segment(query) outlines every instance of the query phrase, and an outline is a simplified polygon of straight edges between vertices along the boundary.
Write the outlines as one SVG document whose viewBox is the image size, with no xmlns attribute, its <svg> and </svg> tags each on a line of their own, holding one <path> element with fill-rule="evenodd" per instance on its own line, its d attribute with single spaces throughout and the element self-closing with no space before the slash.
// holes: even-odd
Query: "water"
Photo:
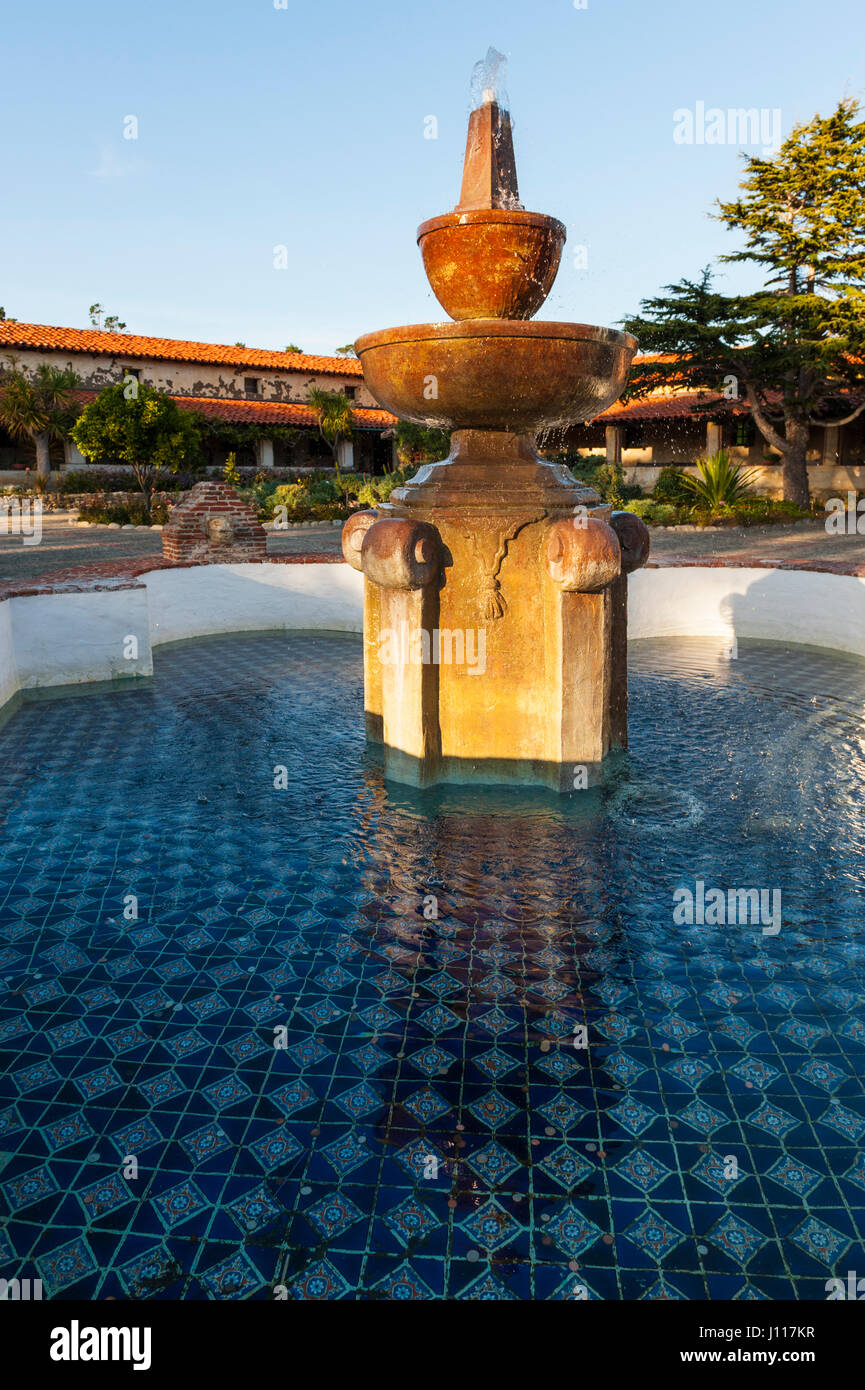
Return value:
<svg viewBox="0 0 865 1390">
<path fill-rule="evenodd" d="M 28 703 L 0 731 L 3 822 L 0 858 L 0 1277 L 41 1278 L 51 1298 L 273 1298 L 277 1286 L 291 1298 L 826 1298 L 826 1279 L 864 1268 L 865 814 L 865 665 L 851 658 L 744 642 L 731 663 L 712 644 L 676 641 L 632 644 L 632 744 L 602 791 L 560 799 L 544 792 L 442 790 L 421 794 L 386 786 L 363 741 L 361 648 L 353 637 L 273 635 L 206 640 L 161 651 L 153 687 Z M 782 926 L 675 924 L 673 893 L 700 880 L 709 887 L 780 890 Z"/>
</svg>

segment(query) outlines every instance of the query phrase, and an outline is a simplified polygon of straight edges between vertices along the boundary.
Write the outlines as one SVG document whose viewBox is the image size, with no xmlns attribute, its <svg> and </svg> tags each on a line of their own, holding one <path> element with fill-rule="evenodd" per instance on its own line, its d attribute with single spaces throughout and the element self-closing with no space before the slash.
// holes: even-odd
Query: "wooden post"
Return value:
<svg viewBox="0 0 865 1390">
<path fill-rule="evenodd" d="M 621 465 L 622 459 L 622 450 L 624 430 L 622 426 L 609 425 L 605 427 L 606 461 L 611 464 Z"/>
<path fill-rule="evenodd" d="M 715 455 L 723 448 L 723 425 L 717 422 L 711 421 L 706 424 L 706 451 L 708 458 Z"/>
<path fill-rule="evenodd" d="M 823 441 L 822 462 L 824 466 L 835 466 L 840 463 L 841 452 L 840 447 L 840 436 L 841 432 L 839 426 L 831 426 L 825 428 L 823 432 L 824 437 Z"/>
</svg>

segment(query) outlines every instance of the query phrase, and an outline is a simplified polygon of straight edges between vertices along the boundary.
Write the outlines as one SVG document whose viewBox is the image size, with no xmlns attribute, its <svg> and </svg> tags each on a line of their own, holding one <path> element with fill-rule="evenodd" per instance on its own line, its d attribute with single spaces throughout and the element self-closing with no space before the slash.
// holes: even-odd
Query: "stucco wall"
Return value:
<svg viewBox="0 0 865 1390">
<path fill-rule="evenodd" d="M 363 620 L 363 576 L 345 564 L 241 564 L 158 571 L 145 575 L 153 646 L 194 636 L 274 628 L 361 631 Z"/>
<path fill-rule="evenodd" d="M 22 689 L 89 682 L 153 674 L 146 591 L 140 588 L 18 597 L 0 603 L 0 611 L 8 609 L 18 688 Z M 132 648 L 129 637 L 137 638 L 138 656 L 125 656 Z M 0 690 L 4 681 L 0 670 Z"/>
<path fill-rule="evenodd" d="M 355 388 L 354 403 L 360 406 L 373 407 L 377 404 L 365 386 L 362 376 L 346 376 L 252 367 L 237 367 L 107 355 L 22 349 L 15 349 L 16 358 L 23 369 L 33 371 L 43 362 L 62 368 L 70 367 L 76 371 L 84 387 L 96 390 L 121 381 L 127 368 L 139 370 L 141 382 L 180 395 L 268 400 L 303 403 L 311 384 L 330 390 L 341 390 L 347 386 Z M 258 395 L 246 397 L 244 383 L 246 377 L 257 377 L 259 382 Z"/>
<path fill-rule="evenodd" d="M 847 489 L 865 491 L 865 465 L 826 465 L 810 463 L 808 467 L 808 480 L 811 493 L 821 499 L 831 496 L 846 498 Z M 747 449 L 729 450 L 735 462 L 746 468 L 756 467 L 758 475 L 751 486 L 755 493 L 774 498 L 783 496 L 783 477 L 781 468 L 758 461 L 749 460 Z M 634 461 L 631 455 L 653 451 L 625 450 L 623 454 L 623 474 L 626 482 L 638 484 L 645 493 L 652 492 L 666 460 L 650 463 Z M 696 475 L 697 469 L 691 464 L 685 470 Z M 684 466 L 679 459 L 676 465 Z"/>
</svg>

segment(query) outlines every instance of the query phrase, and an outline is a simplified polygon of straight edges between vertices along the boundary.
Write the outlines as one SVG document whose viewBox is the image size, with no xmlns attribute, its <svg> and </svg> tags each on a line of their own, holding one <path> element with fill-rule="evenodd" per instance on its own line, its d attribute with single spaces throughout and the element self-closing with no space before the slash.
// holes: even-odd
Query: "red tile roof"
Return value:
<svg viewBox="0 0 865 1390">
<path fill-rule="evenodd" d="M 711 413 L 729 413 L 746 412 L 747 408 L 744 403 L 731 400 L 719 393 L 690 391 L 677 393 L 667 389 L 636 400 L 615 403 L 595 419 L 608 424 L 614 424 L 662 419 L 698 417 L 706 418 L 708 406 L 712 408 Z"/>
<path fill-rule="evenodd" d="M 304 404 L 257 400 L 230 400 L 200 397 L 175 397 L 178 405 L 189 410 L 194 410 L 206 416 L 216 417 L 230 422 L 263 424 L 267 423 L 303 426 L 317 426 L 317 420 L 311 409 Z M 353 406 L 351 411 L 354 424 L 360 428 L 387 429 L 397 424 L 397 418 L 385 410 Z"/>
<path fill-rule="evenodd" d="M 0 320 L 0 350 L 33 348 L 51 351 L 94 354 L 129 358 L 158 359 L 249 368 L 264 368 L 357 377 L 362 377 L 362 364 L 355 358 L 322 356 L 303 353 L 288 353 L 271 350 L 109 332 L 93 329 L 77 329 Z"/>
<path fill-rule="evenodd" d="M 317 426 L 317 420 L 311 409 L 304 404 L 263 400 L 239 400 L 205 397 L 176 396 L 172 397 L 180 407 L 211 417 L 234 423 L 270 424 L 292 426 Z M 351 414 L 355 427 L 363 429 L 389 429 L 397 423 L 397 417 L 381 409 L 352 406 Z M 83 405 L 95 399 L 98 393 L 92 390 L 79 389 L 72 393 L 75 399 Z"/>
</svg>

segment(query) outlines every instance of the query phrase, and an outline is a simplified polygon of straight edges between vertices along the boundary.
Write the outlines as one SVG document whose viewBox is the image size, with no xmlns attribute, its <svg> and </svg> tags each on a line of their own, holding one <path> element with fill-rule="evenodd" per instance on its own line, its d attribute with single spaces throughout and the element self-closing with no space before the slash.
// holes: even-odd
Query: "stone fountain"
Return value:
<svg viewBox="0 0 865 1390">
<path fill-rule="evenodd" d="M 566 792 L 596 783 L 606 755 L 627 742 L 627 575 L 649 556 L 648 530 L 639 518 L 601 503 L 598 493 L 536 451 L 537 432 L 592 419 L 614 402 L 623 390 L 637 341 L 623 332 L 580 324 L 531 321 L 553 285 L 567 231 L 552 216 L 526 211 L 519 200 L 510 118 L 496 84 L 493 61 L 481 81 L 481 98 L 470 116 L 460 200 L 452 212 L 424 221 L 417 234 L 428 280 L 452 322 L 404 326 L 363 335 L 355 345 L 374 398 L 402 419 L 453 431 L 450 458 L 424 466 L 385 506 L 353 516 L 343 530 L 343 556 L 365 579 L 364 630 L 366 736 L 383 746 L 385 775 L 404 784 L 532 782 Z"/>
</svg>

